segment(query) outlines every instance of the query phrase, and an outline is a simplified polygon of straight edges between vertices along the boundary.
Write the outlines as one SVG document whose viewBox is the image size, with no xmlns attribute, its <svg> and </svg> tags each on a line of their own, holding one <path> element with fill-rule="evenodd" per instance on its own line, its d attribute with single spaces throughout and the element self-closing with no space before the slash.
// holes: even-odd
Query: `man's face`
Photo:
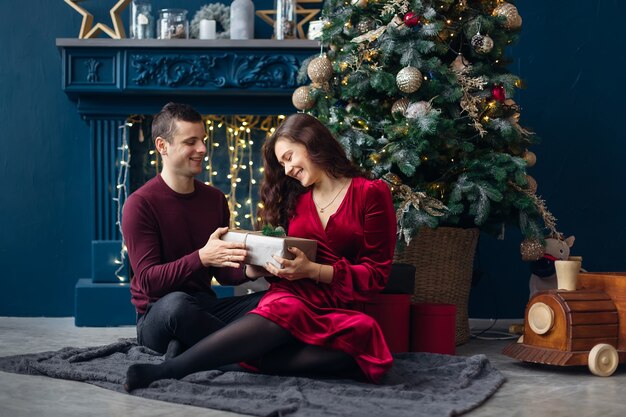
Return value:
<svg viewBox="0 0 626 417">
<path fill-rule="evenodd" d="M 204 158 L 207 152 L 206 145 L 206 135 L 203 122 L 197 122 L 175 121 L 175 133 L 172 138 L 171 143 L 164 141 L 162 145 L 165 149 L 165 155 L 162 151 L 163 159 L 164 169 L 172 170 L 177 174 L 189 177 L 202 173 Z"/>
</svg>

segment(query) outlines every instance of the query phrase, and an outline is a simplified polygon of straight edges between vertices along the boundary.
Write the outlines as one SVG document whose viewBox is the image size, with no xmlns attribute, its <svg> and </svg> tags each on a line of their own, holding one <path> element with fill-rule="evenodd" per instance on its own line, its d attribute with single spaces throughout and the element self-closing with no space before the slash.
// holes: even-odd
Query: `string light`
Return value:
<svg viewBox="0 0 626 417">
<path fill-rule="evenodd" d="M 264 132 L 266 137 L 272 134 L 280 122 L 285 119 L 284 115 L 262 117 L 238 115 L 232 116 L 203 116 L 207 127 L 207 154 L 205 160 L 205 167 L 208 178 L 207 183 L 213 185 L 213 178 L 219 174 L 215 168 L 215 151 L 221 146 L 216 137 L 224 138 L 228 156 L 228 171 L 225 177 L 229 183 L 229 188 L 226 197 L 231 215 L 229 227 L 233 228 L 241 226 L 238 216 L 243 216 L 250 224 L 251 229 L 255 229 L 258 219 L 256 212 L 257 206 L 252 204 L 254 187 L 257 183 L 256 175 L 263 175 L 263 168 L 255 171 L 253 158 L 254 154 L 253 149 L 254 142 L 252 138 L 253 132 L 257 131 Z M 246 213 L 240 213 L 243 209 L 236 191 L 243 187 L 247 187 L 244 199 Z"/>
<path fill-rule="evenodd" d="M 123 205 L 128 196 L 128 191 L 127 187 L 131 155 L 127 137 L 128 133 L 128 129 L 136 123 L 139 123 L 140 139 L 143 139 L 142 120 L 142 116 L 131 116 L 121 125 L 117 128 L 122 129 L 122 141 L 121 146 L 117 148 L 119 152 L 119 166 L 116 183 L 116 195 L 113 199 L 116 205 L 116 222 L 121 238 L 121 245 L 119 258 L 114 259 L 114 263 L 118 266 L 115 271 L 115 275 L 121 283 L 127 282 L 128 277 L 121 275 L 126 263 L 127 249 L 124 238 L 121 223 L 122 211 Z"/>
</svg>

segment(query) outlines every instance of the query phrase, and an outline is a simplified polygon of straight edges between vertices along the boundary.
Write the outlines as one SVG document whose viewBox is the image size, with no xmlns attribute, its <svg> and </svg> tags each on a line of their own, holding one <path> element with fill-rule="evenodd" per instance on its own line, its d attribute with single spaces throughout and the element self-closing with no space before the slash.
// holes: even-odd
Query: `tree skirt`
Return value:
<svg viewBox="0 0 626 417">
<path fill-rule="evenodd" d="M 257 416 L 359 416 L 430 417 L 459 415 L 480 405 L 496 391 L 506 379 L 493 367 L 483 354 L 468 357 L 421 353 L 403 353 L 394 355 L 394 365 L 379 385 L 344 379 L 320 379 L 278 376 L 232 371 L 207 371 L 195 373 L 180 380 L 158 380 L 147 388 L 134 390 L 132 395 L 169 402 L 185 404 Z M 0 371 L 52 377 L 84 382 L 122 393 L 127 368 L 133 363 L 160 363 L 164 358 L 150 349 L 137 345 L 135 339 L 121 339 L 115 343 L 101 347 L 78 348 L 67 347 L 58 351 L 14 356 L 0 358 Z"/>
</svg>

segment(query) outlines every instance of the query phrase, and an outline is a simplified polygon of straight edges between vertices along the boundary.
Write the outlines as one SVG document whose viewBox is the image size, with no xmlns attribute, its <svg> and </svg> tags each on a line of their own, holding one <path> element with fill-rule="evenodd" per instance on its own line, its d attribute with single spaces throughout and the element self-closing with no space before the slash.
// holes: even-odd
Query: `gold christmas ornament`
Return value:
<svg viewBox="0 0 626 417">
<path fill-rule="evenodd" d="M 401 98 L 393 103 L 391 110 L 392 115 L 399 112 L 403 115 L 408 107 L 410 102 L 407 98 Z"/>
<path fill-rule="evenodd" d="M 368 3 L 368 0 L 351 0 L 351 4 L 356 7 L 363 9 L 363 8 L 367 7 Z"/>
<path fill-rule="evenodd" d="M 299 110 L 306 110 L 310 109 L 314 106 L 315 102 L 310 93 L 310 86 L 301 86 L 295 90 L 292 96 L 292 102 L 295 108 Z"/>
<path fill-rule="evenodd" d="M 528 183 L 526 187 L 531 193 L 535 194 L 537 190 L 538 186 L 537 181 L 531 176 L 527 174 L 526 177 L 527 183 Z"/>
<path fill-rule="evenodd" d="M 458 54 L 454 61 L 450 64 L 450 67 L 454 72 L 459 73 L 466 69 L 470 67 L 470 63 L 465 58 L 462 54 Z"/>
<path fill-rule="evenodd" d="M 471 44 L 475 51 L 481 54 L 486 54 L 490 52 L 493 48 L 494 44 L 493 39 L 487 35 L 483 35 L 478 32 L 471 40 Z"/>
<path fill-rule="evenodd" d="M 492 14 L 496 16 L 504 17 L 506 19 L 503 24 L 504 27 L 509 30 L 517 30 L 521 28 L 522 24 L 522 19 L 519 13 L 517 8 L 512 4 L 504 2 L 497 6 L 494 10 Z"/>
<path fill-rule="evenodd" d="M 307 68 L 307 73 L 310 79 L 315 83 L 323 83 L 327 82 L 332 78 L 333 70 L 331 62 L 326 55 L 324 55 L 311 60 Z"/>
<path fill-rule="evenodd" d="M 522 157 L 526 162 L 528 167 L 533 167 L 536 163 L 536 155 L 531 151 L 526 150 L 523 154 Z"/>
<path fill-rule="evenodd" d="M 397 75 L 396 80 L 398 87 L 402 92 L 407 93 L 412 93 L 418 90 L 421 85 L 423 78 L 421 72 L 417 68 L 413 67 L 406 67 L 399 71 Z"/>
<path fill-rule="evenodd" d="M 520 243 L 520 251 L 523 261 L 534 261 L 538 260 L 542 258 L 544 254 L 544 247 L 542 243 L 537 239 L 526 239 Z"/>
</svg>

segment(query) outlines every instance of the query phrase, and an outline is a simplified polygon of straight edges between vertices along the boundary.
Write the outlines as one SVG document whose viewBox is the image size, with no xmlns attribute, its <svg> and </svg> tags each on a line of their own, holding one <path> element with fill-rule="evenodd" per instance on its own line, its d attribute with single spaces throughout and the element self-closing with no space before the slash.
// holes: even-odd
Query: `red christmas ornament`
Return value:
<svg viewBox="0 0 626 417">
<path fill-rule="evenodd" d="M 404 15 L 404 16 L 403 20 L 407 27 L 414 27 L 418 25 L 419 24 L 421 19 L 419 15 L 418 15 L 414 12 L 409 12 Z"/>
<path fill-rule="evenodd" d="M 503 86 L 501 85 L 494 85 L 492 89 L 492 96 L 496 101 L 501 102 L 501 103 L 505 101 L 506 97 L 505 90 Z"/>
</svg>

